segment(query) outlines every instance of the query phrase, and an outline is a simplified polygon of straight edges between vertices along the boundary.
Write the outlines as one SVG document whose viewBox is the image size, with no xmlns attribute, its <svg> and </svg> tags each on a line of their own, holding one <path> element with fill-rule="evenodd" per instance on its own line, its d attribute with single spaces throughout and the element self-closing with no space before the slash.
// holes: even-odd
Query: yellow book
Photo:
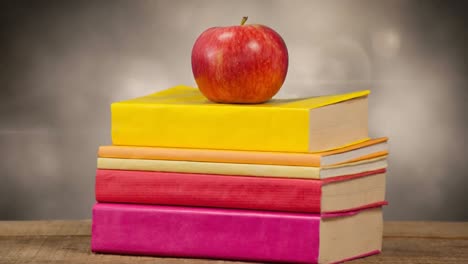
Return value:
<svg viewBox="0 0 468 264">
<path fill-rule="evenodd" d="M 322 167 L 289 166 L 279 165 L 247 164 L 222 163 L 204 162 L 184 161 L 162 160 L 129 159 L 109 158 L 97 158 L 97 169 L 103 169 L 153 171 L 169 172 L 210 174 L 219 175 L 234 175 L 243 176 L 266 177 L 296 178 L 311 179 L 323 179 L 340 176 L 358 174 L 363 172 L 380 170 L 387 167 L 387 156 L 383 156 L 377 158 L 354 162 L 338 165 Z"/>
<path fill-rule="evenodd" d="M 195 88 L 184 86 L 177 86 L 166 90 L 134 99 L 113 103 L 111 107 L 112 119 L 112 139 L 114 145 L 186 148 L 239 150 L 285 152 L 314 152 L 335 149 L 368 140 L 368 129 L 367 100 L 368 90 L 354 92 L 345 94 L 315 97 L 291 100 L 280 99 L 272 100 L 262 104 L 219 104 L 210 102 Z"/>
</svg>

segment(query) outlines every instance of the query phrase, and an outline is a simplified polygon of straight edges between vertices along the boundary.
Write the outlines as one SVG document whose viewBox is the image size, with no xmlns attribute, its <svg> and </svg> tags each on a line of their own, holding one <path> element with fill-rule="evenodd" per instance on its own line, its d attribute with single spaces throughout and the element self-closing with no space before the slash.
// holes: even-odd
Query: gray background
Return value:
<svg viewBox="0 0 468 264">
<path fill-rule="evenodd" d="M 390 151 L 387 195 L 390 205 L 385 210 L 386 220 L 468 220 L 466 187 L 468 182 L 467 151 L 467 31 L 462 2 L 428 1 L 237 1 L 63 1 L 1 2 L 0 9 L 0 219 L 62 219 L 89 218 L 94 200 L 94 179 L 97 146 L 110 143 L 110 117 L 109 106 L 111 102 L 147 94 L 178 84 L 194 85 L 190 61 L 191 48 L 197 36 L 208 27 L 238 24 L 242 16 L 249 15 L 249 23 L 267 24 L 282 35 L 289 49 L 290 65 L 286 82 L 277 97 L 299 97 L 371 88 L 370 107 L 370 131 L 372 136 L 390 136 Z"/>
</svg>

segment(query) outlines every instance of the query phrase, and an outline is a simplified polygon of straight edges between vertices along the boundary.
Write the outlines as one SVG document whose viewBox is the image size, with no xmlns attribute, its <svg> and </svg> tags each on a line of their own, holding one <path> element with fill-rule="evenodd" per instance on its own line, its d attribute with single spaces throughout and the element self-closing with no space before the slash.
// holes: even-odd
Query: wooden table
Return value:
<svg viewBox="0 0 468 264">
<path fill-rule="evenodd" d="M 207 263 L 211 264 L 222 263 L 247 263 L 225 261 L 194 259 L 163 258 L 94 254 L 90 252 L 90 228 L 91 222 L 87 220 L 76 221 L 0 221 L 0 264 L 7 263 L 130 263 L 166 263 L 170 264 L 189 263 Z M 468 222 L 385 222 L 383 253 L 379 255 L 357 260 L 351 263 L 464 263 L 468 263 Z"/>
</svg>

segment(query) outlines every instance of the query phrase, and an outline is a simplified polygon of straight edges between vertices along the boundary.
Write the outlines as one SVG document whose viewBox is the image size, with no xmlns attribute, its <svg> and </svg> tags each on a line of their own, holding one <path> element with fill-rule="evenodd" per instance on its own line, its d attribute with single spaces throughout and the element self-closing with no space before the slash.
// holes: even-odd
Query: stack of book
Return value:
<svg viewBox="0 0 468 264">
<path fill-rule="evenodd" d="M 368 91 L 293 100 L 272 100 L 264 104 L 246 105 L 217 104 L 209 102 L 196 88 L 178 86 L 151 95 L 112 104 L 112 145 L 99 147 L 96 180 L 96 204 L 93 209 L 92 248 L 93 252 L 180 257 L 192 257 L 271 262 L 322 263 L 337 262 L 379 253 L 381 249 L 383 224 L 381 207 L 385 204 L 385 177 L 388 151 L 386 138 L 368 138 Z"/>
</svg>

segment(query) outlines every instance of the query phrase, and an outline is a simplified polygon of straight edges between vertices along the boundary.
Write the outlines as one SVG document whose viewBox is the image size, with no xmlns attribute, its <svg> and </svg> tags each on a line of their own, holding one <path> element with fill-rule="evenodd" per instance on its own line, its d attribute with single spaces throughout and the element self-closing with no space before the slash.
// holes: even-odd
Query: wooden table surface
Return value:
<svg viewBox="0 0 468 264">
<path fill-rule="evenodd" d="M 88 219 L 80 221 L 0 221 L 0 264 L 7 263 L 122 263 L 166 263 L 170 264 L 189 263 L 206 263 L 210 264 L 247 263 L 243 262 L 194 259 L 164 258 L 94 254 L 90 252 L 90 230 L 91 223 Z M 384 241 L 382 254 L 353 261 L 352 263 L 461 263 L 468 263 L 468 222 L 386 222 L 384 230 Z"/>
</svg>

